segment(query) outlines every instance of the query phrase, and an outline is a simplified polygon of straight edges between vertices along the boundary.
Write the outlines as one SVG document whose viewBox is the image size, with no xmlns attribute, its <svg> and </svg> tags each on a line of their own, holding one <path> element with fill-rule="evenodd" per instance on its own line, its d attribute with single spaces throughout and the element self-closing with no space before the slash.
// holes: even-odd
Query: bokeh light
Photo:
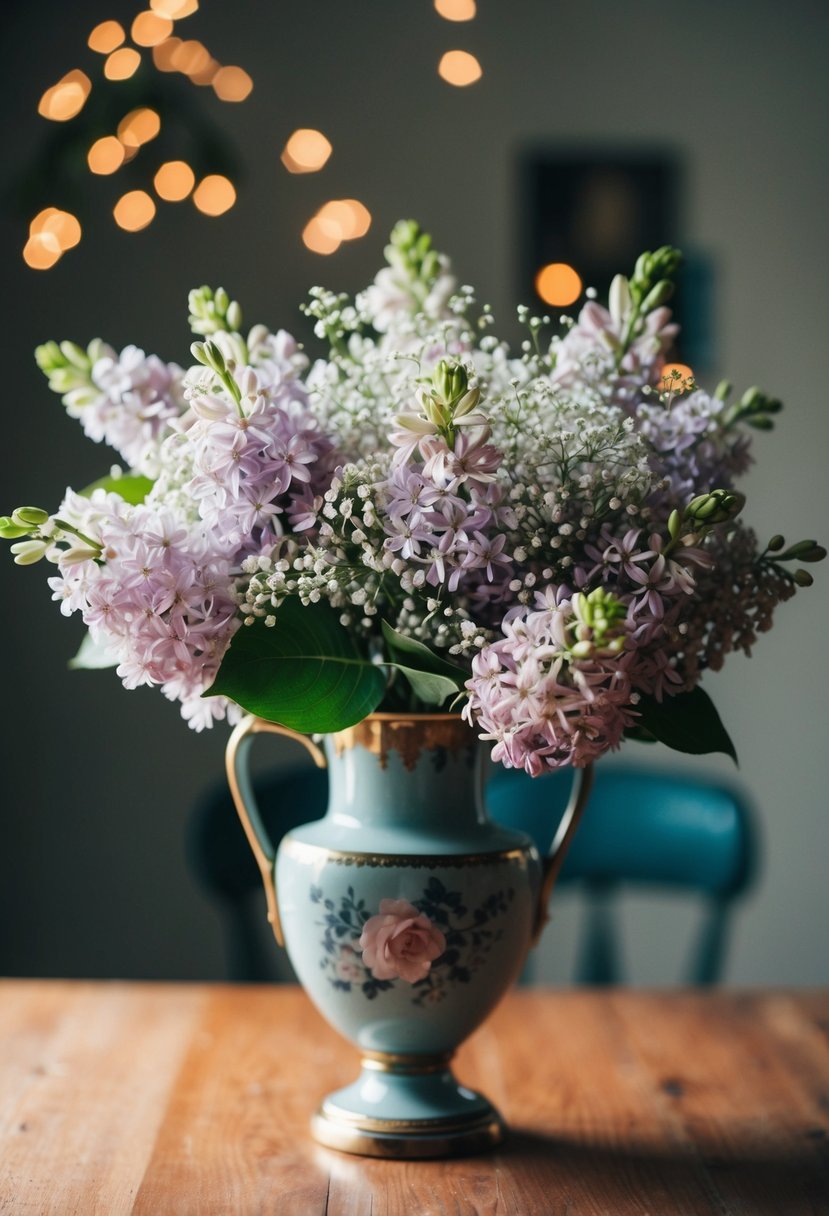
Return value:
<svg viewBox="0 0 829 1216">
<path fill-rule="evenodd" d="M 85 73 L 77 69 L 69 72 L 55 85 L 50 88 L 42 95 L 38 107 L 38 114 L 52 121 L 67 121 L 77 115 L 83 107 L 91 90 L 91 81 Z"/>
<path fill-rule="evenodd" d="M 125 149 L 120 140 L 114 136 L 104 136 L 95 141 L 87 153 L 87 163 L 91 172 L 98 175 L 108 175 L 117 171 L 125 161 Z"/>
<path fill-rule="evenodd" d="M 551 263 L 541 268 L 535 277 L 535 288 L 537 293 L 545 303 L 557 307 L 567 307 L 576 301 L 582 293 L 583 287 L 581 278 L 574 268 L 564 263 Z"/>
<path fill-rule="evenodd" d="M 371 224 L 371 215 L 365 206 L 357 200 L 351 199 L 329 201 L 322 207 L 314 218 L 318 229 L 339 243 L 344 240 L 358 239 L 366 234 Z"/>
<path fill-rule="evenodd" d="M 154 64 L 157 70 L 164 72 L 173 72 L 177 70 L 173 61 L 176 53 L 182 42 L 178 37 L 172 36 L 153 47 L 152 53 Z"/>
<path fill-rule="evenodd" d="M 29 238 L 23 250 L 23 259 L 31 269 L 42 270 L 51 269 L 63 255 L 56 237 L 51 233 L 37 233 Z"/>
<path fill-rule="evenodd" d="M 213 88 L 220 100 L 227 102 L 241 102 L 248 97 L 253 88 L 253 81 L 249 74 L 239 66 L 224 66 L 219 69 L 212 82 Z"/>
<path fill-rule="evenodd" d="M 660 373 L 660 387 L 665 387 L 670 388 L 673 383 L 678 387 L 688 380 L 694 380 L 694 374 L 692 368 L 686 364 L 673 361 L 669 361 L 664 364 Z"/>
<path fill-rule="evenodd" d="M 125 148 L 138 148 L 155 138 L 160 133 L 161 121 L 157 112 L 147 107 L 141 107 L 129 112 L 120 122 L 117 129 L 118 138 Z"/>
<path fill-rule="evenodd" d="M 172 54 L 172 64 L 174 69 L 188 76 L 202 71 L 210 62 L 212 57 L 206 47 L 199 40 L 187 40 L 181 42 Z"/>
<path fill-rule="evenodd" d="M 288 140 L 281 155 L 282 163 L 288 171 L 295 174 L 315 172 L 323 167 L 332 153 L 332 144 L 319 130 L 302 128 L 295 131 Z"/>
<path fill-rule="evenodd" d="M 191 15 L 197 11 L 199 6 L 198 0 L 150 0 L 150 8 L 154 13 L 172 20 L 180 20 Z"/>
<path fill-rule="evenodd" d="M 150 196 L 143 190 L 133 190 L 123 195 L 114 206 L 113 215 L 118 226 L 127 231 L 134 232 L 141 230 L 150 224 L 156 213 L 156 205 Z"/>
<path fill-rule="evenodd" d="M 234 204 L 236 200 L 236 191 L 229 179 L 221 175 L 210 175 L 202 179 L 193 194 L 193 202 L 200 211 L 209 216 L 218 216 L 229 210 Z"/>
<path fill-rule="evenodd" d="M 195 175 L 191 167 L 185 161 L 169 161 L 160 166 L 154 177 L 154 187 L 159 197 L 168 202 L 177 202 L 187 198 L 192 191 L 195 183 Z"/>
<path fill-rule="evenodd" d="M 136 16 L 131 27 L 131 35 L 133 42 L 142 47 L 154 47 L 171 35 L 173 27 L 173 23 L 171 19 L 149 10 L 144 10 Z"/>
<path fill-rule="evenodd" d="M 126 36 L 124 29 L 118 21 L 109 20 L 100 23 L 90 33 L 87 44 L 91 50 L 101 54 L 108 54 L 123 44 Z"/>
<path fill-rule="evenodd" d="M 474 83 L 482 77 L 482 68 L 476 57 L 468 52 L 460 50 L 453 50 L 445 53 L 442 57 L 438 66 L 438 74 L 448 83 L 456 87 L 465 87 Z"/>
<path fill-rule="evenodd" d="M 440 16 L 449 21 L 460 22 L 471 20 L 476 16 L 476 0 L 434 0 L 434 8 Z"/>
<path fill-rule="evenodd" d="M 141 57 L 138 51 L 130 47 L 123 47 L 110 53 L 104 65 L 104 74 L 107 79 L 117 81 L 128 79 L 134 74 L 140 65 Z"/>
<path fill-rule="evenodd" d="M 302 233 L 302 240 L 306 247 L 313 252 L 324 255 L 329 255 L 337 251 L 341 243 L 341 239 L 336 235 L 326 229 L 319 216 L 315 216 L 308 222 Z"/>
<path fill-rule="evenodd" d="M 82 233 L 80 223 L 73 214 L 54 207 L 49 207 L 44 209 L 31 221 L 29 233 L 31 237 L 45 234 L 54 239 L 61 253 L 76 246 L 80 242 Z"/>
</svg>

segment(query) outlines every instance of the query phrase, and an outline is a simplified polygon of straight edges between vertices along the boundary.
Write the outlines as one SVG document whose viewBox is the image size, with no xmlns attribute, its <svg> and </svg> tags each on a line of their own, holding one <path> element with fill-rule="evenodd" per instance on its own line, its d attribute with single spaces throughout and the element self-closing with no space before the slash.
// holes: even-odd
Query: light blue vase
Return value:
<svg viewBox="0 0 829 1216">
<path fill-rule="evenodd" d="M 570 804 L 549 857 L 542 862 L 530 837 L 489 822 L 482 801 L 483 756 L 470 729 L 456 714 L 401 715 L 377 713 L 356 726 L 326 738 L 324 752 L 304 736 L 252 717 L 238 725 L 228 745 L 228 776 L 237 809 L 262 872 L 271 923 L 304 988 L 324 1017 L 361 1050 L 362 1071 L 355 1083 L 325 1098 L 311 1125 L 315 1138 L 330 1148 L 376 1156 L 422 1157 L 472 1151 L 498 1143 L 504 1132 L 502 1118 L 486 1098 L 458 1084 L 448 1065 L 457 1046 L 483 1021 L 520 972 L 528 949 L 543 923 L 549 892 L 586 799 L 587 784 L 578 773 Z M 289 735 L 307 747 L 317 764 L 330 770 L 329 803 L 326 817 L 289 832 L 275 851 L 256 807 L 248 767 L 249 744 L 260 731 Z"/>
</svg>

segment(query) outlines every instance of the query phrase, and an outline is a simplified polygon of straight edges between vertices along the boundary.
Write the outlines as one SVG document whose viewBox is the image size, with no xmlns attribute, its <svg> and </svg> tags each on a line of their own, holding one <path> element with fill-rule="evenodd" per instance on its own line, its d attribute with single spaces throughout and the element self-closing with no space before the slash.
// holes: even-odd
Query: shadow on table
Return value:
<svg viewBox="0 0 829 1216">
<path fill-rule="evenodd" d="M 678 1142 L 674 1151 L 649 1150 L 647 1145 L 590 1144 L 559 1137 L 548 1137 L 518 1128 L 513 1129 L 496 1159 L 509 1175 L 520 1177 L 566 1206 L 565 1200 L 589 1196 L 600 1210 L 626 1211 L 625 1201 L 647 1201 L 647 1211 L 695 1213 L 749 1211 L 755 1216 L 799 1216 L 808 1213 L 829 1213 L 829 1133 L 817 1125 L 805 1133 L 802 1148 L 762 1143 L 763 1129 L 756 1129 L 756 1142 L 748 1147 L 739 1143 L 740 1128 L 730 1143 L 720 1148 Z"/>
</svg>

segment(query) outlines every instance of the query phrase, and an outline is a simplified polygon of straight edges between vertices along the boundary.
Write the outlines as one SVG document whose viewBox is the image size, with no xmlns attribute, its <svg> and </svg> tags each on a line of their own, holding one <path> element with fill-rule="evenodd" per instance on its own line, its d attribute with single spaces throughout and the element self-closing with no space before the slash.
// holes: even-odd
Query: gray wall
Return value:
<svg viewBox="0 0 829 1216">
<path fill-rule="evenodd" d="M 23 502 L 56 504 L 67 482 L 82 486 L 108 467 L 111 457 L 87 442 L 47 391 L 29 352 L 48 336 L 135 342 L 174 360 L 187 355 L 186 290 L 195 283 L 223 283 L 245 303 L 247 319 L 299 326 L 297 305 L 312 282 L 354 290 L 374 272 L 388 228 L 403 214 L 419 218 L 504 319 L 519 298 L 512 264 L 517 241 L 516 154 L 532 143 L 656 145 L 674 148 L 686 164 L 681 239 L 715 259 L 719 368 L 742 387 L 757 382 L 783 397 L 787 406 L 776 434 L 756 438 L 757 465 L 748 479 L 749 517 L 760 533 L 829 537 L 826 476 L 827 93 L 824 54 L 829 25 L 824 3 L 628 0 L 628 4 L 481 0 L 479 20 L 466 27 L 440 21 L 425 0 L 309 0 L 302 4 L 203 0 L 203 11 L 184 24 L 225 62 L 245 65 L 257 87 L 242 107 L 205 103 L 237 147 L 244 172 L 237 208 L 221 220 L 204 220 L 187 205 L 166 208 L 146 233 L 130 236 L 116 230 L 104 206 L 108 185 L 90 181 L 83 214 L 85 241 L 51 272 L 36 275 L 21 264 L 25 225 L 6 193 L 0 242 L 4 286 L 2 511 Z M 157 693 L 123 691 L 112 674 L 65 672 L 82 630 L 50 604 L 42 568 L 16 570 L 2 562 L 3 802 L 0 824 L 0 969 L 10 974 L 211 978 L 222 974 L 219 922 L 186 873 L 183 827 L 196 794 L 222 773 L 223 730 L 195 737 Z M 765 855 L 760 883 L 738 919 L 727 978 L 732 984 L 817 984 L 829 979 L 825 702 L 829 571 L 817 569 L 817 587 L 785 606 L 751 662 L 735 656 L 724 673 L 705 681 L 736 741 L 743 781 L 758 807 Z M 11 187 L 36 153 L 47 125 L 34 114 L 40 91 L 81 60 L 87 32 L 103 16 L 129 20 L 141 5 L 19 4 L 5 19 L 3 176 Z M 651 898 L 626 901 L 621 910 L 636 982 L 672 982 L 695 913 L 685 905 Z M 297 242 L 303 223 L 327 197 L 361 197 L 376 218 L 369 236 L 330 259 L 315 258 Z M 325 174 L 291 179 L 277 158 L 286 134 L 301 124 L 323 128 L 336 148 Z M 567 977 L 578 912 L 564 895 L 538 964 L 542 977 Z M 454 91 L 437 79 L 433 65 L 453 45 L 477 52 L 486 74 L 475 88 Z M 698 773 L 731 775 L 725 760 L 693 761 Z"/>
</svg>

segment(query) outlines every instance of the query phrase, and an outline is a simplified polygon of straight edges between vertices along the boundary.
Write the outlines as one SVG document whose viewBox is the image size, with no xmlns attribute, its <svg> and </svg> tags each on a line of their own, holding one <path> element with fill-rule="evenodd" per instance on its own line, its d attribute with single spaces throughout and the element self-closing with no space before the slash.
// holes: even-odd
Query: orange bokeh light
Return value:
<svg viewBox="0 0 829 1216">
<path fill-rule="evenodd" d="M 193 200 L 196 207 L 206 215 L 218 216 L 229 210 L 234 204 L 236 200 L 236 191 L 229 179 L 221 175 L 209 175 L 203 179 L 196 188 L 193 195 Z"/>
<path fill-rule="evenodd" d="M 154 201 L 144 190 L 133 190 L 123 195 L 114 206 L 113 215 L 118 226 L 127 231 L 134 232 L 145 228 L 152 220 L 156 213 L 156 207 Z"/>
<path fill-rule="evenodd" d="M 353 198 L 343 200 L 333 200 L 325 204 L 314 218 L 316 229 L 322 232 L 331 239 L 336 239 L 338 245 L 342 240 L 355 240 L 365 235 L 371 225 L 371 215 L 363 204 Z"/>
<path fill-rule="evenodd" d="M 308 222 L 302 233 L 302 240 L 306 247 L 313 252 L 324 255 L 330 255 L 338 249 L 341 243 L 341 239 L 330 231 L 326 230 L 325 226 L 320 220 L 319 216 L 315 216 Z"/>
<path fill-rule="evenodd" d="M 150 0 L 151 11 L 159 15 L 174 20 L 180 20 L 195 13 L 198 9 L 198 0 Z"/>
<path fill-rule="evenodd" d="M 476 0 L 434 0 L 434 7 L 438 14 L 445 19 L 456 22 L 463 22 L 473 19 L 476 15 Z"/>
<path fill-rule="evenodd" d="M 108 54 L 121 45 L 125 40 L 125 31 L 119 22 L 112 20 L 99 23 L 90 33 L 87 44 L 91 50 L 101 54 Z"/>
<path fill-rule="evenodd" d="M 51 233 L 37 233 L 29 238 L 23 250 L 23 259 L 31 269 L 43 270 L 51 268 L 63 255 L 55 235 Z"/>
<path fill-rule="evenodd" d="M 207 86 L 212 84 L 221 67 L 220 63 L 215 58 L 210 57 L 204 67 L 198 71 L 190 72 L 189 79 L 192 84 L 200 86 Z"/>
<path fill-rule="evenodd" d="M 475 56 L 468 52 L 460 50 L 453 50 L 445 53 L 442 57 L 438 66 L 438 74 L 448 83 L 457 87 L 465 87 L 474 83 L 482 77 L 482 69 L 479 62 Z"/>
<path fill-rule="evenodd" d="M 125 150 L 120 140 L 114 136 L 106 136 L 97 140 L 90 148 L 87 154 L 87 161 L 90 171 L 97 175 L 108 175 L 115 172 L 125 161 Z"/>
<path fill-rule="evenodd" d="M 193 189 L 195 182 L 195 176 L 191 167 L 185 161 L 170 161 L 161 165 L 154 177 L 154 187 L 158 195 L 166 201 L 173 202 L 181 201 L 187 197 Z"/>
<path fill-rule="evenodd" d="M 220 68 L 212 82 L 215 93 L 222 101 L 231 102 L 241 102 L 248 97 L 253 88 L 253 81 L 249 74 L 239 66 L 225 66 Z"/>
<path fill-rule="evenodd" d="M 140 65 L 141 59 L 140 53 L 133 48 L 123 47 L 109 54 L 104 66 L 104 74 L 107 79 L 114 81 L 129 79 L 136 71 Z"/>
<path fill-rule="evenodd" d="M 38 107 L 38 113 L 43 117 L 53 121 L 67 121 L 77 115 L 83 107 L 91 90 L 91 82 L 86 74 L 78 69 L 68 73 L 55 85 L 50 88 L 42 95 Z"/>
<path fill-rule="evenodd" d="M 289 172 L 297 174 L 317 171 L 323 167 L 332 153 L 332 146 L 329 140 L 317 129 L 297 129 L 289 138 L 281 155 L 282 162 Z"/>
<path fill-rule="evenodd" d="M 142 47 L 154 47 L 166 39 L 172 33 L 173 23 L 171 19 L 149 10 L 145 10 L 138 14 L 131 25 L 131 35 L 133 42 Z"/>
<path fill-rule="evenodd" d="M 172 55 L 172 66 L 178 71 L 186 75 L 197 74 L 205 69 L 210 63 L 212 57 L 206 47 L 199 40 L 188 40 L 180 43 Z"/>
<path fill-rule="evenodd" d="M 682 363 L 669 361 L 664 364 L 660 373 L 660 387 L 670 388 L 672 384 L 679 388 L 683 382 L 694 379 L 694 374 L 691 367 Z"/>
<path fill-rule="evenodd" d="M 157 70 L 164 72 L 172 72 L 176 70 L 173 60 L 177 51 L 181 44 L 181 39 L 173 36 L 154 46 L 152 51 L 154 64 Z"/>
<path fill-rule="evenodd" d="M 82 230 L 79 222 L 75 216 L 70 213 L 54 207 L 49 207 L 42 210 L 30 223 L 30 237 L 45 236 L 50 239 L 44 243 L 47 250 L 54 244 L 60 253 L 72 248 L 80 242 Z"/>
<path fill-rule="evenodd" d="M 118 138 L 125 148 L 137 148 L 155 138 L 160 133 L 161 121 L 156 111 L 146 107 L 140 107 L 128 113 L 120 122 L 117 129 Z"/>
<path fill-rule="evenodd" d="M 555 307 L 566 307 L 574 303 L 582 293 L 583 286 L 581 278 L 572 267 L 564 263 L 551 263 L 540 269 L 535 279 L 535 290 L 544 302 Z"/>
</svg>

